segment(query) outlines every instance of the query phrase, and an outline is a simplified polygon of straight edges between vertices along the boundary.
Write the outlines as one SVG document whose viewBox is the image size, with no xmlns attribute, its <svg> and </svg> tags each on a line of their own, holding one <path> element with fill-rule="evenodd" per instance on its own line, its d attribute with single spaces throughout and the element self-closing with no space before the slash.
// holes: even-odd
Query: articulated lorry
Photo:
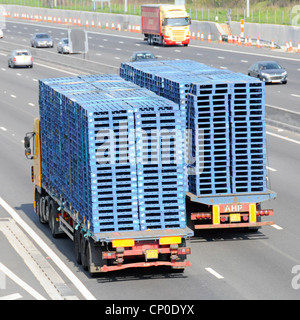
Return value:
<svg viewBox="0 0 300 320">
<path fill-rule="evenodd" d="M 193 229 L 244 228 L 248 230 L 256 231 L 262 226 L 275 224 L 267 218 L 275 213 L 270 209 L 263 209 L 263 204 L 276 197 L 276 193 L 267 188 L 267 157 L 265 111 L 265 86 L 263 82 L 240 73 L 217 69 L 195 61 L 186 60 L 167 60 L 121 63 L 120 76 L 125 79 L 150 90 L 178 104 L 186 114 L 185 152 L 187 164 L 186 179 L 186 209 L 188 225 Z"/>
<path fill-rule="evenodd" d="M 141 18 L 142 32 L 144 35 L 144 39 L 150 44 L 160 44 L 164 46 L 181 44 L 187 47 L 190 41 L 190 27 L 191 21 L 187 12 L 184 6 L 178 5 L 156 4 L 151 5 L 141 5 Z"/>
<path fill-rule="evenodd" d="M 191 250 L 186 245 L 186 239 L 194 234 L 187 226 L 186 221 L 184 191 L 184 178 L 182 161 L 176 162 L 182 156 L 181 151 L 176 145 L 182 145 L 180 132 L 184 127 L 183 114 L 175 104 L 114 75 L 93 75 L 67 78 L 44 79 L 39 81 L 39 105 L 40 117 L 34 120 L 34 131 L 26 134 L 24 141 L 26 157 L 32 160 L 31 175 L 34 186 L 34 209 L 42 224 L 48 223 L 53 237 L 65 234 L 73 240 L 76 260 L 91 274 L 137 267 L 166 266 L 178 272 L 191 265 L 186 259 Z M 154 128 L 179 130 L 170 147 L 166 139 L 157 139 L 152 142 L 147 138 L 147 132 Z M 145 150 L 151 142 L 155 145 L 157 154 L 150 155 Z M 171 157 L 164 160 L 165 151 L 170 151 Z"/>
</svg>

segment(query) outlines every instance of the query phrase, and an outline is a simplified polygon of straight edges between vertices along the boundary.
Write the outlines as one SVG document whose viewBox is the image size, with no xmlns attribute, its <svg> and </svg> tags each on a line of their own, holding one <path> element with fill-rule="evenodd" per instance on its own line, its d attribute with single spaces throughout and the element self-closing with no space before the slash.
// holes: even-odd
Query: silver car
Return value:
<svg viewBox="0 0 300 320">
<path fill-rule="evenodd" d="M 34 34 L 31 40 L 31 46 L 36 48 L 39 47 L 49 47 L 53 48 L 53 41 L 50 35 L 46 33 L 37 33 L 35 34 Z"/>
<path fill-rule="evenodd" d="M 57 52 L 60 53 L 64 53 L 62 54 L 69 53 L 70 53 L 70 50 L 68 38 L 64 38 L 60 39 L 60 40 L 57 45 Z"/>
<path fill-rule="evenodd" d="M 17 67 L 28 67 L 32 68 L 33 66 L 33 59 L 31 53 L 27 50 L 22 50 L 13 50 L 10 54 L 8 58 L 8 67 L 12 68 Z"/>
<path fill-rule="evenodd" d="M 266 83 L 279 83 L 286 84 L 287 82 L 287 71 L 278 64 L 277 62 L 273 61 L 261 61 L 252 65 L 248 70 L 248 75 L 254 77 L 258 78 Z"/>
</svg>

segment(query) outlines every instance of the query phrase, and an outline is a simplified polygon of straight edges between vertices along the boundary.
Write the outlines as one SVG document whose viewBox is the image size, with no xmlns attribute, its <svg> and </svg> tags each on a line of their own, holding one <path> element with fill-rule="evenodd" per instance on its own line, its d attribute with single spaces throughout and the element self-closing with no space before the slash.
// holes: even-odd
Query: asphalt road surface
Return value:
<svg viewBox="0 0 300 320">
<path fill-rule="evenodd" d="M 272 54 L 289 72 L 289 80 L 287 85 L 266 86 L 266 104 L 298 112 L 300 104 L 300 59 L 296 54 L 272 53 L 267 49 L 241 48 L 227 44 L 211 44 L 194 41 L 187 47 L 149 47 L 143 40 L 142 35 L 123 32 L 101 30 L 89 33 L 89 55 L 63 56 L 56 53 L 56 46 L 52 49 L 37 49 L 48 55 L 48 61 L 34 56 L 34 69 L 8 69 L 7 64 L 7 50 L 1 44 L 0 57 L 0 155 L 0 298 L 13 299 L 88 299 L 129 300 L 144 299 L 163 300 L 168 299 L 197 300 L 220 299 L 287 299 L 300 300 L 300 281 L 297 277 L 300 263 L 300 217 L 299 213 L 300 149 L 300 135 L 270 126 L 267 127 L 268 174 L 269 188 L 278 193 L 278 199 L 264 203 L 264 208 L 273 208 L 275 225 L 261 228 L 257 233 L 248 233 L 241 230 L 210 230 L 198 232 L 187 242 L 193 251 L 189 259 L 193 263 L 183 274 L 171 273 L 161 268 L 145 268 L 105 274 L 92 279 L 75 261 L 72 241 L 64 237 L 53 239 L 47 225 L 41 225 L 33 209 L 33 188 L 30 175 L 31 162 L 25 159 L 23 141 L 25 133 L 32 130 L 33 120 L 38 114 L 38 79 L 68 76 L 101 71 L 103 67 L 108 66 L 117 73 L 121 62 L 128 61 L 133 51 L 150 50 L 161 59 L 191 59 L 219 68 L 245 73 L 250 65 L 258 60 L 270 59 Z M 67 34 L 65 27 L 10 20 L 6 22 L 7 28 L 4 33 L 3 43 L 13 44 L 17 47 L 29 47 L 29 39 L 34 32 L 49 31 L 56 42 Z M 81 60 L 95 62 L 95 70 L 83 70 Z M 66 66 L 64 62 L 67 56 L 71 62 Z"/>
</svg>

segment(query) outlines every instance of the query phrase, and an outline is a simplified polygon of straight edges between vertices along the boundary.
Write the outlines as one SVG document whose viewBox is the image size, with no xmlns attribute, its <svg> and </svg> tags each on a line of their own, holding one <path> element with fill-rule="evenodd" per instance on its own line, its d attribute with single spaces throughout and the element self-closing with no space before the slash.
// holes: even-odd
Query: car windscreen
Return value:
<svg viewBox="0 0 300 320">
<path fill-rule="evenodd" d="M 63 44 L 67 45 L 68 43 L 68 39 L 64 39 L 63 41 L 62 39 Z"/>
<path fill-rule="evenodd" d="M 136 56 L 137 61 L 138 60 L 147 59 L 155 59 L 155 56 L 151 53 L 138 53 Z"/>
<path fill-rule="evenodd" d="M 49 38 L 49 35 L 45 34 L 40 34 L 36 35 L 36 38 L 41 39 L 45 39 Z"/>
<path fill-rule="evenodd" d="M 24 52 L 16 52 L 16 56 L 29 56 L 29 53 L 26 51 L 22 51 Z"/>
<path fill-rule="evenodd" d="M 274 62 L 270 62 L 270 63 L 263 64 L 262 66 L 262 70 L 275 69 L 281 69 L 280 65 L 278 65 L 278 64 Z"/>
</svg>

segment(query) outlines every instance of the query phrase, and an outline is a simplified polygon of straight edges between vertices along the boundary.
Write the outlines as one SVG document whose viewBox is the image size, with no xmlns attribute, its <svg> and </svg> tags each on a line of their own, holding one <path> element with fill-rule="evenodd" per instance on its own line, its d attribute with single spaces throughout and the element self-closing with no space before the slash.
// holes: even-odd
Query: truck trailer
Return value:
<svg viewBox="0 0 300 320">
<path fill-rule="evenodd" d="M 187 47 L 190 41 L 190 27 L 191 21 L 186 10 L 184 5 L 155 4 L 151 5 L 141 5 L 141 18 L 142 32 L 144 35 L 144 39 L 150 44 L 161 44 L 162 46 L 175 45 L 181 44 Z"/>
<path fill-rule="evenodd" d="M 185 59 L 181 60 L 166 60 L 122 63 L 120 70 L 121 77 L 150 90 L 178 104 L 186 114 L 186 146 L 185 151 L 187 163 L 186 180 L 186 208 L 188 224 L 192 229 L 243 228 L 248 230 L 257 231 L 261 226 L 274 224 L 274 221 L 263 221 L 274 214 L 273 209 L 262 209 L 263 203 L 276 197 L 276 193 L 267 188 L 267 156 L 265 114 L 265 84 L 259 80 L 240 73 L 217 69 L 196 61 Z"/>
<path fill-rule="evenodd" d="M 73 240 L 76 261 L 92 274 L 137 267 L 165 266 L 180 272 L 192 264 L 186 260 L 191 248 L 186 246 L 186 239 L 194 234 L 187 226 L 185 209 L 183 164 L 175 159 L 181 157 L 181 151 L 175 144 L 182 145 L 180 133 L 175 137 L 171 147 L 161 139 L 155 142 L 157 157 L 150 162 L 147 148 L 152 142 L 147 139 L 147 132 L 155 127 L 182 130 L 184 122 L 182 113 L 176 104 L 124 80 L 117 75 L 92 75 L 66 78 L 46 79 L 39 82 L 39 108 L 40 116 L 34 120 L 34 130 L 26 134 L 24 141 L 26 158 L 32 159 L 31 176 L 34 187 L 34 209 L 42 224 L 48 223 L 53 237 L 65 234 Z M 162 159 L 167 149 L 172 155 L 168 162 Z"/>
</svg>

